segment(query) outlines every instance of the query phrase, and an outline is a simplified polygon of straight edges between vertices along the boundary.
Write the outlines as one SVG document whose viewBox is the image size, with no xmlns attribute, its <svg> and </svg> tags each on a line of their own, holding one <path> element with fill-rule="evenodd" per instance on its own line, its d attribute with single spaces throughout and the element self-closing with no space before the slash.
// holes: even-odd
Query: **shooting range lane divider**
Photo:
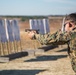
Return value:
<svg viewBox="0 0 76 75">
<path fill-rule="evenodd" d="M 23 56 L 26 56 L 27 54 L 27 52 L 24 52 L 23 54 L 22 49 L 20 37 L 20 32 L 18 24 L 18 21 L 16 20 L 9 20 L 5 19 L 4 21 L 4 19 L 0 19 L 0 62 L 3 62 L 1 61 L 5 62 L 9 61 L 9 60 Z"/>
<path fill-rule="evenodd" d="M 31 19 L 29 20 L 30 28 L 31 29 L 36 30 L 40 30 L 38 31 L 40 35 L 41 33 L 42 35 L 46 34 L 50 32 L 49 24 L 49 20 L 47 19 Z"/>
<path fill-rule="evenodd" d="M 17 20 L 13 20 L 12 23 L 12 28 L 14 36 L 15 42 L 15 43 L 17 47 L 16 48 L 18 52 L 19 48 L 18 50 L 18 43 L 20 46 L 21 52 L 22 50 L 22 49 L 20 37 L 20 32 L 18 24 L 18 21 Z"/>
<path fill-rule="evenodd" d="M 14 52 L 15 54 L 15 50 L 14 46 L 12 47 L 12 42 L 14 44 L 13 41 L 14 43 L 14 39 L 13 32 L 11 24 L 11 20 L 5 20 L 5 25 L 6 23 L 5 27 L 6 25 L 6 33 L 8 41 L 7 44 L 9 52 L 10 55 L 12 53 L 12 49 L 14 48 Z"/>
<path fill-rule="evenodd" d="M 5 55 L 4 46 L 5 48 L 5 42 L 7 42 L 6 34 L 4 24 L 4 20 L 0 19 L 0 40 L 1 50 L 0 48 L 1 52 L 0 50 L 1 54 L 0 52 L 1 55 Z"/>
</svg>

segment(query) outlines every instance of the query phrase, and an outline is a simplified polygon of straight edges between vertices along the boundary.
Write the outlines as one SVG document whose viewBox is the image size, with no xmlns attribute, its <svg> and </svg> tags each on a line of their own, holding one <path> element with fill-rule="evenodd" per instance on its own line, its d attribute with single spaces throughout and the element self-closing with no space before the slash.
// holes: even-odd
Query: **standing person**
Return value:
<svg viewBox="0 0 76 75">
<path fill-rule="evenodd" d="M 67 52 L 68 50 L 68 54 L 71 60 L 72 69 L 73 69 L 76 74 L 76 13 L 72 13 L 68 15 L 67 15 L 65 19 L 64 28 L 64 32 L 63 32 L 60 30 L 51 35 L 50 35 L 45 39 L 44 40 L 44 41 L 39 41 L 43 44 L 47 44 L 45 45 L 49 44 L 58 45 L 64 44 L 67 44 L 68 48 Z M 50 41 L 54 40 L 53 41 L 53 42 Z M 42 38 L 41 39 L 43 40 Z"/>
<path fill-rule="evenodd" d="M 44 44 L 49 45 L 47 44 L 58 45 L 67 44 L 68 49 L 67 49 L 69 57 L 70 57 L 71 61 L 72 68 L 76 74 L 76 13 L 72 13 L 68 15 L 67 15 L 65 19 L 64 28 L 64 32 L 63 32 L 60 30 L 59 30 L 53 34 L 52 35 L 50 34 L 46 37 L 48 38 L 42 37 L 41 36 L 44 36 L 39 34 L 34 34 L 32 37 L 33 37 L 34 35 L 36 39 L 40 41 L 41 44 Z M 38 35 L 39 35 L 39 37 L 36 37 Z"/>
</svg>

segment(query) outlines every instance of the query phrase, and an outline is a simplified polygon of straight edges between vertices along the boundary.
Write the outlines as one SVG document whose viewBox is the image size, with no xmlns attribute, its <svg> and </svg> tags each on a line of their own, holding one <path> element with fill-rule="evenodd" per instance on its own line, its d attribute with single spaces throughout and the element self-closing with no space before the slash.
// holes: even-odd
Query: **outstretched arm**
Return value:
<svg viewBox="0 0 76 75">
<path fill-rule="evenodd" d="M 35 33 L 36 32 L 31 32 L 31 35 L 30 36 L 34 39 L 38 40 L 42 45 L 46 45 L 51 44 L 57 45 L 61 44 L 59 45 L 67 43 L 70 39 L 70 37 L 69 33 L 66 32 L 62 33 L 61 30 L 58 30 L 58 31 L 52 34 L 47 34 L 43 35 Z"/>
<path fill-rule="evenodd" d="M 61 30 L 58 31 L 51 35 L 50 33 L 46 38 L 45 35 L 39 35 L 39 37 L 35 39 L 38 39 L 41 44 L 47 44 L 45 45 L 52 44 L 57 45 L 61 44 L 59 45 L 67 43 L 70 39 L 70 35 L 66 32 L 62 33 Z M 36 36 L 36 35 L 35 34 L 35 36 Z"/>
</svg>

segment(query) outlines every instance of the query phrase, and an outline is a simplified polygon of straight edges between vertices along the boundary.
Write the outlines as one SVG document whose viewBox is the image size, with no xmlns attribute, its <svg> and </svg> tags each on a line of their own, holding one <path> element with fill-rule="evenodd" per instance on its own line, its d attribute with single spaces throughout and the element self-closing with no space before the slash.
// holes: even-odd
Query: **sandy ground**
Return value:
<svg viewBox="0 0 76 75">
<path fill-rule="evenodd" d="M 74 73 L 71 67 L 71 65 L 69 57 L 67 56 L 67 52 L 65 48 L 67 47 L 62 47 L 64 46 L 60 47 L 57 48 L 53 49 L 52 49 L 43 53 L 41 53 L 35 56 L 30 56 L 24 57 L 17 59 L 11 61 L 7 63 L 0 63 L 0 75 L 74 75 Z"/>
</svg>

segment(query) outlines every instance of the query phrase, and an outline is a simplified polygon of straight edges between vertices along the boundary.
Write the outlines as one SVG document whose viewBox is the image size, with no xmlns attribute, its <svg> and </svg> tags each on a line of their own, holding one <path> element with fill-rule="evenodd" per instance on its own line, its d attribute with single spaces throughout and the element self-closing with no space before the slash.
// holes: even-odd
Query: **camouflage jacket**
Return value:
<svg viewBox="0 0 76 75">
<path fill-rule="evenodd" d="M 55 33 L 51 35 L 50 34 L 47 36 L 45 37 L 43 34 L 41 37 L 41 34 L 39 38 L 38 36 L 38 39 L 42 45 L 43 44 L 49 45 L 47 44 L 58 45 L 67 44 L 68 46 L 68 51 L 69 55 L 71 52 L 73 57 L 74 56 L 76 55 L 76 51 L 75 53 L 76 49 L 76 29 L 72 30 L 72 31 L 68 33 L 69 32 L 63 32 L 63 34 L 60 30 Z"/>
<path fill-rule="evenodd" d="M 63 34 L 60 30 L 53 34 L 51 35 L 50 33 L 47 37 L 47 35 L 41 35 L 38 37 L 38 41 L 39 40 L 41 44 L 45 44 L 48 45 L 46 44 L 56 45 L 67 44 L 68 48 L 68 51 L 67 51 L 70 57 L 71 61 L 72 68 L 76 74 L 76 28 L 74 29 L 70 32 L 63 32 Z"/>
</svg>

